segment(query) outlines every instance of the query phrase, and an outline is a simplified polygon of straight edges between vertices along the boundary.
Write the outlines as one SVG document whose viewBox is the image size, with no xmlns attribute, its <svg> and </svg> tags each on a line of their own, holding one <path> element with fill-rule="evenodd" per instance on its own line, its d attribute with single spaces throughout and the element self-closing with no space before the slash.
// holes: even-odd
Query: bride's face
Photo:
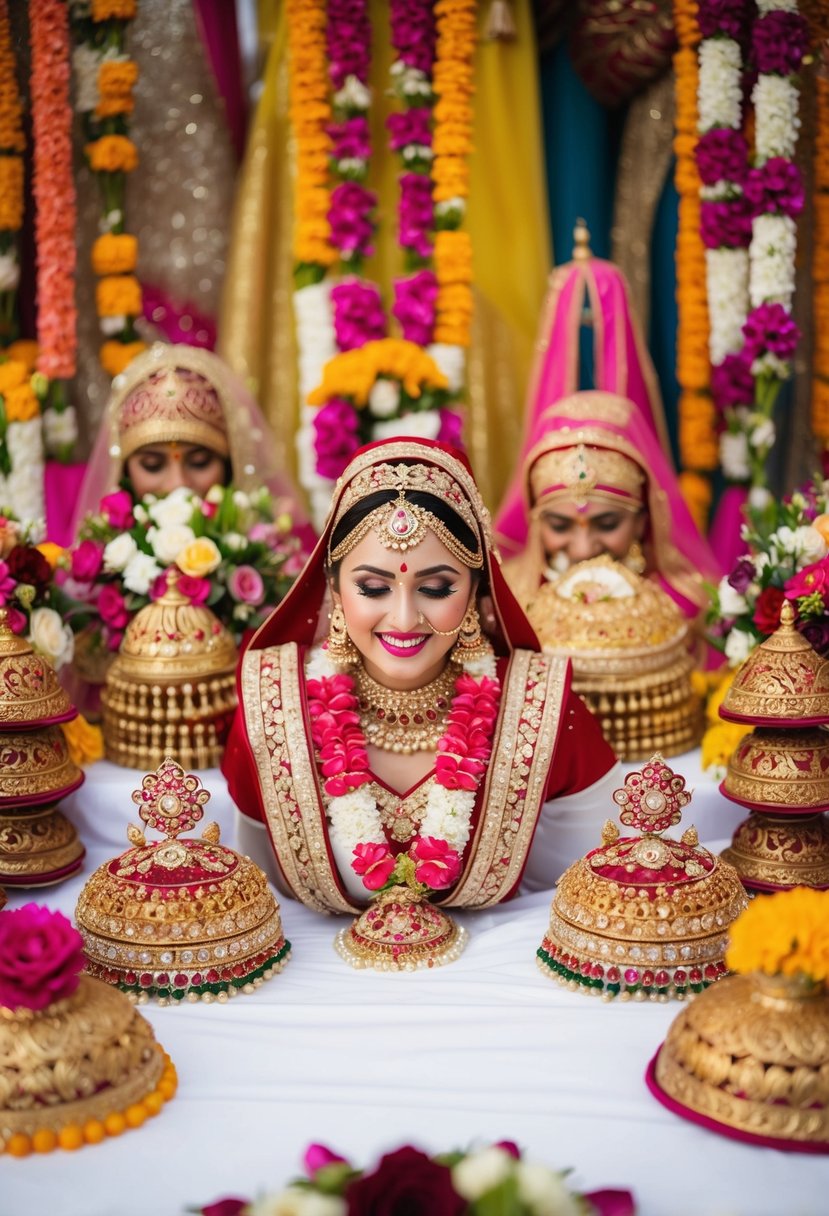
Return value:
<svg viewBox="0 0 829 1216">
<path fill-rule="evenodd" d="M 372 531 L 343 558 L 339 570 L 339 586 L 335 594 L 342 604 L 347 630 L 361 656 L 367 673 L 386 687 L 403 690 L 420 687 L 440 675 L 457 635 L 439 637 L 431 627 L 442 632 L 458 631 L 473 592 L 473 574 L 454 556 L 431 530 L 419 544 L 404 555 L 387 548 Z"/>
<path fill-rule="evenodd" d="M 226 480 L 226 460 L 209 447 L 187 443 L 154 443 L 140 448 L 129 457 L 126 463 L 126 473 L 137 497 L 141 498 L 146 494 L 164 495 L 181 486 L 185 486 L 203 497 L 212 486 L 224 484 Z"/>
</svg>

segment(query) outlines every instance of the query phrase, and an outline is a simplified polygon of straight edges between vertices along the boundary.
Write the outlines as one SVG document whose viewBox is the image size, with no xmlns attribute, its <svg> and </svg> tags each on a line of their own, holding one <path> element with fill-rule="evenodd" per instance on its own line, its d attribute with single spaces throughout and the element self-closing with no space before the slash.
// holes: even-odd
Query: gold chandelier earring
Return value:
<svg viewBox="0 0 829 1216">
<path fill-rule="evenodd" d="M 335 665 L 345 667 L 353 666 L 358 662 L 359 653 L 347 631 L 345 616 L 341 604 L 334 604 L 332 611 L 329 615 L 330 624 L 327 645 L 327 655 Z"/>
<path fill-rule="evenodd" d="M 477 606 L 474 600 L 468 606 L 461 623 L 457 641 L 452 651 L 452 661 L 462 666 L 469 662 L 483 659 L 490 653 L 491 648 L 481 629 L 481 624 Z"/>
<path fill-rule="evenodd" d="M 622 560 L 623 565 L 637 575 L 643 575 L 646 567 L 646 562 L 642 548 L 638 541 L 634 540 L 631 544 L 625 556 Z"/>
</svg>

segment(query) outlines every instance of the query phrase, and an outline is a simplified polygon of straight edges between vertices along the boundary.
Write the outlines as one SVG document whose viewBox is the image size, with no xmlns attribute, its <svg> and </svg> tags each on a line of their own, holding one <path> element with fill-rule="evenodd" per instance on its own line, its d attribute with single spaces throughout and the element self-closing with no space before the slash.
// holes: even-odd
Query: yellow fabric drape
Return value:
<svg viewBox="0 0 829 1216">
<path fill-rule="evenodd" d="M 486 42 L 483 37 L 487 6 L 479 6 L 481 40 L 477 49 L 474 142 L 467 224 L 473 240 L 476 307 L 469 361 L 469 399 L 466 440 L 482 492 L 489 505 L 496 505 L 517 458 L 522 430 L 524 399 L 538 317 L 551 258 L 543 163 L 536 50 L 529 0 L 519 0 L 514 6 L 517 30 L 516 42 Z M 219 350 L 235 370 L 246 379 L 273 428 L 286 466 L 295 470 L 294 440 L 299 412 L 291 291 L 292 192 L 287 104 L 287 22 L 283 5 L 278 5 L 262 90 L 240 175 L 219 327 Z M 385 0 L 370 0 L 374 43 L 372 59 L 372 171 L 369 185 L 379 193 L 376 251 L 365 272 L 379 282 L 387 304 L 391 299 L 391 280 L 403 268 L 396 237 L 399 158 L 388 150 L 385 118 L 393 104 L 388 94 L 389 6 Z"/>
</svg>

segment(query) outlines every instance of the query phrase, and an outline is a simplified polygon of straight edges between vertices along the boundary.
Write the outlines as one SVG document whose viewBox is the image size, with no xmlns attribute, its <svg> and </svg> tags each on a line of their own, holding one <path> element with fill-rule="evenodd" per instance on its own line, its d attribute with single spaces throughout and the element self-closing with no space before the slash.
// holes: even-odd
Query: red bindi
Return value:
<svg viewBox="0 0 829 1216">
<path fill-rule="evenodd" d="M 400 568 L 399 567 L 401 573 L 403 573 L 407 572 L 408 568 L 406 563 L 404 562 L 405 563 L 401 563 Z"/>
</svg>

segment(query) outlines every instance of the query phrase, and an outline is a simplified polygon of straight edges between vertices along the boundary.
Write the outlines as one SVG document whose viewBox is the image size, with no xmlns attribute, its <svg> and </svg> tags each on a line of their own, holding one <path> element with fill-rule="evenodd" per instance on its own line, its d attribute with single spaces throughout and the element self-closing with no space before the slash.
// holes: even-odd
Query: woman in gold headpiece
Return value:
<svg viewBox="0 0 829 1216">
<path fill-rule="evenodd" d="M 704 583 L 718 578 L 713 554 L 693 523 L 674 474 L 654 432 L 632 401 L 609 392 L 587 391 L 574 394 L 547 407 L 538 417 L 523 460 L 523 500 L 516 494 L 506 500 L 495 521 L 495 533 L 506 562 L 507 578 L 524 608 L 547 578 L 556 578 L 575 563 L 606 554 L 626 564 L 632 571 L 655 579 L 689 618 L 696 618 L 707 601 Z"/>
<path fill-rule="evenodd" d="M 468 467 L 460 454 L 436 442 L 402 438 L 371 445 L 357 453 L 339 480 L 324 533 L 293 588 L 253 639 L 240 668 L 240 709 L 223 765 L 240 816 L 241 847 L 261 857 L 268 838 L 276 860 L 276 878 L 283 891 L 321 912 L 356 910 L 385 881 L 401 852 L 416 860 L 431 851 L 431 875 L 444 903 L 464 907 L 486 906 L 507 898 L 524 886 L 547 888 L 595 836 L 614 777 L 614 757 L 582 702 L 570 692 L 569 661 L 544 657 L 493 556 L 489 517 Z M 483 633 L 479 607 L 484 596 L 491 602 L 492 634 Z"/>
<path fill-rule="evenodd" d="M 250 392 L 224 362 L 210 352 L 190 346 L 157 343 L 133 361 L 115 381 L 106 413 L 83 483 L 75 514 L 76 526 L 88 513 L 97 511 L 102 497 L 122 484 L 130 488 L 137 499 L 149 493 L 161 496 L 184 485 L 203 497 L 212 485 L 231 483 L 244 492 L 264 487 L 283 503 L 300 529 L 306 524 L 287 476 L 280 468 L 268 427 Z"/>
</svg>

